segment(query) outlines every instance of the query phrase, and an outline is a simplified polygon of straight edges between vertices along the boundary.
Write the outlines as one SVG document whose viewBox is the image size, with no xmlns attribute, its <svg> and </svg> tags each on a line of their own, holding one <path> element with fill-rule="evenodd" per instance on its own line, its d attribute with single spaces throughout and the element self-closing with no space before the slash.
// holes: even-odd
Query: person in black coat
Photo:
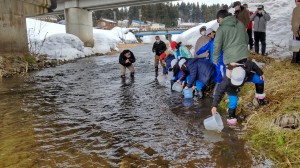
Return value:
<svg viewBox="0 0 300 168">
<path fill-rule="evenodd" d="M 235 115 L 238 102 L 238 92 L 245 82 L 250 82 L 255 84 L 256 90 L 255 99 L 259 105 L 265 105 L 269 103 L 265 98 L 266 95 L 264 91 L 264 79 L 265 79 L 263 71 L 253 62 L 248 59 L 245 63 L 233 66 L 229 66 L 225 76 L 224 76 L 222 81 L 220 85 L 216 89 L 213 100 L 211 113 L 213 114 L 217 113 L 217 108 L 223 97 L 226 92 L 229 100 L 228 107 L 228 117 L 227 121 L 228 125 L 236 125 L 237 123 L 236 115 Z"/>
<path fill-rule="evenodd" d="M 160 55 L 164 53 L 167 49 L 166 44 L 162 41 L 161 41 L 159 36 L 155 36 L 156 42 L 154 42 L 152 50 L 155 54 L 154 62 L 155 70 L 155 75 L 157 78 L 158 74 L 158 69 L 159 61 L 161 64 L 164 70 L 165 66 L 164 63 L 161 61 L 160 60 Z"/>
<path fill-rule="evenodd" d="M 119 58 L 119 62 L 121 65 L 121 77 L 124 78 L 125 78 L 126 70 L 127 67 L 130 71 L 130 76 L 133 77 L 134 77 L 134 68 L 133 64 L 136 60 L 134 54 L 129 50 L 125 50 L 120 54 Z"/>
</svg>

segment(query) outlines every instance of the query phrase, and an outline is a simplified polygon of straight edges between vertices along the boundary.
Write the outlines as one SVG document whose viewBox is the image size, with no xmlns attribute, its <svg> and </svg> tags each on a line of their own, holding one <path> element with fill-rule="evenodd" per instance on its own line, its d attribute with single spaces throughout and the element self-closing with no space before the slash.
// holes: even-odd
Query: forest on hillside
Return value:
<svg viewBox="0 0 300 168">
<path fill-rule="evenodd" d="M 166 25 L 166 27 L 172 27 L 177 26 L 177 19 L 181 17 L 183 22 L 194 22 L 198 23 L 207 22 L 211 20 L 215 19 L 217 11 L 224 5 L 216 4 L 209 6 L 205 4 L 193 3 L 189 3 L 183 2 L 175 4 L 170 2 L 166 3 L 160 3 L 140 6 L 136 6 L 120 8 L 106 10 L 98 11 L 93 12 L 93 19 L 105 18 L 108 19 L 114 19 L 113 11 L 116 11 L 116 20 L 123 20 L 127 19 L 130 21 L 135 20 L 139 20 L 139 8 L 142 14 L 141 19 L 143 21 L 149 21 L 153 22 L 162 23 Z"/>
</svg>

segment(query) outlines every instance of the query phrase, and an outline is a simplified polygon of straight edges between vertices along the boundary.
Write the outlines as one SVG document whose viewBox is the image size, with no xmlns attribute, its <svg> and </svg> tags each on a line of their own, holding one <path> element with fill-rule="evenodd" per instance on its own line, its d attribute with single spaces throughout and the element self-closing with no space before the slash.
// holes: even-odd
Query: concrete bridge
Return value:
<svg viewBox="0 0 300 168">
<path fill-rule="evenodd" d="M 93 37 L 92 16 L 92 10 L 99 10 L 115 8 L 120 7 L 137 5 L 141 5 L 160 2 L 173 1 L 171 0 L 0 0 L 0 52 L 21 52 L 25 53 L 28 52 L 28 44 L 27 37 L 26 22 L 25 18 L 31 16 L 55 14 L 60 14 L 64 13 L 66 21 L 66 32 L 77 36 L 84 42 L 85 46 L 93 47 L 94 43 Z"/>
</svg>

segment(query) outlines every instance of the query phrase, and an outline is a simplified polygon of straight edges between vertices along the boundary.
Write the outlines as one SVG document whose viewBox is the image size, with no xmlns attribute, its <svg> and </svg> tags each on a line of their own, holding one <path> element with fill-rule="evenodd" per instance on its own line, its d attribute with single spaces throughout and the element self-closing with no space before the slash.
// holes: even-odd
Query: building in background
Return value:
<svg viewBox="0 0 300 168">
<path fill-rule="evenodd" d="M 178 26 L 177 27 L 181 29 L 188 29 L 199 25 L 200 24 L 202 23 L 196 23 L 186 22 L 182 22 L 182 19 L 180 18 L 178 18 L 177 23 L 178 21 Z"/>
<path fill-rule="evenodd" d="M 129 26 L 129 20 L 124 20 L 120 21 L 117 21 L 117 26 L 119 27 L 123 27 L 128 28 Z"/>
<path fill-rule="evenodd" d="M 151 30 L 164 30 L 165 28 L 165 24 L 156 23 L 152 23 L 150 27 Z"/>
<path fill-rule="evenodd" d="M 145 23 L 145 22 L 137 20 L 132 20 L 131 26 L 129 27 L 138 28 L 143 31 L 151 30 L 150 29 L 150 25 Z"/>
<path fill-rule="evenodd" d="M 110 30 L 117 26 L 117 22 L 115 22 L 115 21 L 103 18 L 100 18 L 97 22 L 97 28 L 101 29 Z"/>
</svg>

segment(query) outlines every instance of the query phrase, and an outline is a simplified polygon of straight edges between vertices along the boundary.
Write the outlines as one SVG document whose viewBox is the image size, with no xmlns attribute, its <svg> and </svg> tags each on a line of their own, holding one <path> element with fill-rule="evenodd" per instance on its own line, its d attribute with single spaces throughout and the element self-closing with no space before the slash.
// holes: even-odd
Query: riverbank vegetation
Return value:
<svg viewBox="0 0 300 168">
<path fill-rule="evenodd" d="M 247 141 L 249 145 L 253 150 L 255 154 L 261 154 L 274 161 L 276 167 L 300 167 L 300 126 L 299 128 L 300 116 L 300 65 L 291 64 L 289 60 L 283 60 L 281 61 L 263 57 L 255 56 L 251 56 L 258 61 L 266 63 L 266 64 L 263 68 L 265 75 L 265 91 L 270 104 L 257 108 L 249 106 L 249 103 L 253 100 L 255 92 L 255 85 L 250 83 L 244 86 L 241 91 L 239 99 L 239 107 L 238 109 L 240 118 L 247 116 L 243 126 L 246 131 L 244 137 Z M 295 126 L 292 128 L 283 128 L 287 123 L 280 123 L 285 121 L 281 120 L 284 115 L 291 118 L 288 122 L 295 122 L 290 124 Z M 275 123 L 276 120 L 280 122 Z"/>
</svg>

